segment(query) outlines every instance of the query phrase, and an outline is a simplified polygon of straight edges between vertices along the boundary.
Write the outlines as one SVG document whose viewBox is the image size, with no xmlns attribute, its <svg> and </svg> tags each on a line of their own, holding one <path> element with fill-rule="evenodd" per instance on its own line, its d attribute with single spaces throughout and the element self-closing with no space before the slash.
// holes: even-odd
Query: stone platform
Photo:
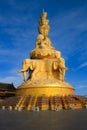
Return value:
<svg viewBox="0 0 87 130">
<path fill-rule="evenodd" d="M 87 130 L 87 109 L 80 109 L 76 110 L 62 111 L 55 112 L 53 111 L 47 111 L 43 112 L 45 111 L 33 112 L 25 111 L 25 110 L 20 112 L 12 110 L 13 111 L 6 110 L 2 111 L 1 109 L 0 112 L 0 130 Z"/>
<path fill-rule="evenodd" d="M 35 96 L 30 95 L 28 96 L 17 96 L 5 99 L 5 100 L 0 102 L 0 109 L 6 109 L 21 110 L 25 110 L 36 111 L 40 110 L 39 111 L 43 110 L 48 111 L 46 110 L 57 111 L 62 110 L 67 109 L 65 110 L 76 109 L 87 108 L 87 99 L 86 97 L 76 96 L 60 96 L 56 95 L 54 96 L 50 96 L 48 97 L 47 95 Z"/>
</svg>

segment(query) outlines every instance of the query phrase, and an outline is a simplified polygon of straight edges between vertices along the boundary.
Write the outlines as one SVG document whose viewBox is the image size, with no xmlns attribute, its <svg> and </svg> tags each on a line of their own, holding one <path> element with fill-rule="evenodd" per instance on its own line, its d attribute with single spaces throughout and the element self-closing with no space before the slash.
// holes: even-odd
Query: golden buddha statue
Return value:
<svg viewBox="0 0 87 130">
<path fill-rule="evenodd" d="M 30 94 L 35 96 L 39 96 L 44 94 L 48 96 L 55 95 L 72 95 L 74 94 L 74 90 L 72 86 L 69 84 L 65 82 L 65 74 L 68 69 L 65 65 L 65 61 L 64 58 L 61 57 L 61 52 L 57 50 L 55 50 L 51 43 L 51 41 L 49 37 L 48 36 L 50 29 L 49 22 L 50 21 L 46 19 L 47 15 L 47 13 L 43 11 L 41 16 L 40 18 L 38 30 L 39 33 L 36 39 L 36 44 L 35 49 L 30 52 L 30 59 L 26 59 L 23 61 L 22 68 L 19 72 L 22 72 L 24 77 L 24 83 L 19 86 L 17 90 L 17 95 L 25 95 L 25 96 Z M 28 77 L 27 78 L 26 73 L 28 73 Z"/>
</svg>

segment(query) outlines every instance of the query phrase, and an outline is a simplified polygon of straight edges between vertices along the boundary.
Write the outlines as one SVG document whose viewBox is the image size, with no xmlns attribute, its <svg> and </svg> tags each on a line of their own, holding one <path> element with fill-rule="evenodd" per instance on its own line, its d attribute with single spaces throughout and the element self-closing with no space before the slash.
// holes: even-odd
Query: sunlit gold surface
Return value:
<svg viewBox="0 0 87 130">
<path fill-rule="evenodd" d="M 74 95 L 74 91 L 73 87 L 69 84 L 65 82 L 65 74 L 68 69 L 65 65 L 65 61 L 61 56 L 61 52 L 54 49 L 54 48 L 52 45 L 51 41 L 48 36 L 49 30 L 50 32 L 49 20 L 46 19 L 47 13 L 45 12 L 43 12 L 40 18 L 38 30 L 39 33 L 36 39 L 36 45 L 35 49 L 30 52 L 30 59 L 26 59 L 23 61 L 22 68 L 19 72 L 22 72 L 24 77 L 24 81 L 23 84 L 20 85 L 17 90 L 17 95 L 26 96 L 30 95 L 35 96 L 39 96 L 44 94 L 48 96 L 60 95 L 61 96 L 70 95 Z M 29 76 L 27 78 L 26 73 L 27 71 L 29 74 Z"/>
<path fill-rule="evenodd" d="M 70 95 L 74 95 L 74 90 L 71 88 L 66 87 L 68 88 L 63 87 L 65 88 L 61 87 L 32 87 L 34 88 L 30 87 L 29 88 L 21 89 L 23 88 L 19 89 L 18 88 L 17 95 L 20 96 L 18 95 L 22 96 L 26 96 L 30 95 L 35 96 L 40 96 L 44 94 L 48 96 L 53 96 L 57 95 L 62 96 Z"/>
</svg>

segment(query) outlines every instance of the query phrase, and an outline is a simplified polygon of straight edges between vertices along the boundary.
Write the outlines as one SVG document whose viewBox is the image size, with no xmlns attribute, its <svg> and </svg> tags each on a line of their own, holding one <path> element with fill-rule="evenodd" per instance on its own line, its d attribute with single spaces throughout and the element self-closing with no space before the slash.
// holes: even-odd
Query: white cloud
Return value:
<svg viewBox="0 0 87 130">
<path fill-rule="evenodd" d="M 86 62 L 82 64 L 81 64 L 79 68 L 83 68 L 83 67 L 87 66 L 87 62 Z"/>
<path fill-rule="evenodd" d="M 10 62 L 10 60 L 11 58 L 16 58 L 17 59 L 18 57 L 21 57 L 22 58 L 24 55 L 23 53 L 24 53 L 24 50 L 21 49 L 19 48 L 16 49 L 0 49 L 0 60 L 3 59 L 3 61 L 8 60 Z M 6 57 L 8 57 L 8 59 Z M 5 56 L 7 56 L 5 57 Z M 19 59 L 20 60 L 20 58 Z M 11 62 L 13 62 L 11 61 Z M 25 53 L 26 53 L 26 52 Z M 5 57 L 5 58 L 4 57 Z"/>
<path fill-rule="evenodd" d="M 87 85 L 85 84 L 78 84 L 75 88 L 75 95 L 87 95 Z M 86 80 L 86 82 L 87 82 L 87 81 Z"/>
<path fill-rule="evenodd" d="M 76 87 L 76 89 L 87 89 L 87 85 L 78 85 L 80 86 Z"/>
<path fill-rule="evenodd" d="M 81 64 L 77 69 L 77 70 L 87 66 L 87 62 L 85 62 Z"/>
</svg>

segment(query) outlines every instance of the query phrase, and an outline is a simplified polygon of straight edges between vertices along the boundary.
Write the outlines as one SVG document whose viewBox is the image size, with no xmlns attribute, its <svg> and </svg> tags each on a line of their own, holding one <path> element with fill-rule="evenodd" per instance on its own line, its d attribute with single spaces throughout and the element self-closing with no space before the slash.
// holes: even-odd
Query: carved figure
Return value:
<svg viewBox="0 0 87 130">
<path fill-rule="evenodd" d="M 54 70 L 58 70 L 59 76 L 59 80 L 65 81 L 63 80 L 65 80 L 64 76 L 65 78 L 65 71 L 70 70 L 66 67 L 65 66 L 65 62 L 63 58 L 58 58 L 58 60 L 53 62 L 53 68 Z"/>
<path fill-rule="evenodd" d="M 39 22 L 40 27 L 39 25 L 38 30 L 40 35 L 43 35 L 44 39 L 43 40 L 43 44 L 41 45 L 46 45 L 48 47 L 53 48 L 51 44 L 51 42 L 49 38 L 48 39 L 48 34 L 50 30 L 50 26 L 48 25 L 49 21 L 49 20 L 46 19 L 47 13 L 45 12 L 43 12 L 40 18 L 41 18 Z"/>
<path fill-rule="evenodd" d="M 38 34 L 36 40 L 36 46 L 30 53 L 30 60 L 29 58 L 24 60 L 22 64 L 22 69 L 18 71 L 22 73 L 23 73 L 23 77 L 25 82 L 18 87 L 17 91 L 17 95 L 24 96 L 29 96 L 29 95 L 37 97 L 35 99 L 36 106 L 37 105 L 37 101 L 38 97 L 39 97 L 44 94 L 49 97 L 50 96 L 54 97 L 54 96 L 58 95 L 62 96 L 69 95 L 74 95 L 74 91 L 73 87 L 65 82 L 64 83 L 65 78 L 65 74 L 68 69 L 65 65 L 65 62 L 63 58 L 61 58 L 61 52 L 57 50 L 53 47 L 50 39 L 48 35 L 49 35 L 50 28 L 49 24 L 49 20 L 46 19 L 47 15 L 47 13 L 43 11 L 42 15 L 41 16 L 39 21 Z M 32 109 L 32 104 L 28 104 L 30 105 L 27 108 L 29 111 L 31 107 Z M 44 110 L 48 109 L 49 103 L 48 104 L 47 108 L 44 109 L 42 106 L 43 111 Z M 24 104 L 24 102 L 22 102 L 22 107 Z M 55 110 L 57 111 L 57 109 L 55 106 Z M 25 101 L 25 100 L 26 99 L 22 100 Z M 61 107 L 60 105 L 59 107 Z M 19 105 L 20 107 L 20 104 Z"/>
<path fill-rule="evenodd" d="M 23 62 L 22 69 L 17 72 L 22 72 L 23 73 L 24 81 L 28 80 L 27 79 L 26 72 L 29 71 L 29 75 L 28 79 L 35 80 L 33 79 L 37 79 L 35 78 L 39 76 L 40 79 L 41 75 L 38 73 L 41 73 L 42 75 L 44 68 L 45 70 L 45 65 L 44 61 L 37 60 L 39 61 L 35 60 L 25 59 Z"/>
<path fill-rule="evenodd" d="M 23 73 L 24 81 L 28 80 L 27 79 L 26 72 L 30 70 L 34 70 L 33 69 L 32 61 L 29 59 L 25 59 L 22 64 L 22 69 L 17 72 L 22 72 Z"/>
<path fill-rule="evenodd" d="M 41 25 L 43 26 L 39 26 L 38 30 L 40 34 L 44 35 L 44 37 L 47 37 L 50 30 L 50 26 L 48 25 Z"/>
<path fill-rule="evenodd" d="M 45 39 L 44 36 L 41 34 L 39 34 L 36 41 L 36 48 L 43 48 L 41 49 L 48 48 L 54 48 L 51 46 L 50 39 L 46 37 Z"/>
<path fill-rule="evenodd" d="M 42 46 L 41 46 L 44 39 L 44 36 L 41 34 L 39 34 L 36 40 L 36 48 L 42 48 Z"/>
<path fill-rule="evenodd" d="M 25 59 L 23 62 L 22 69 L 18 71 L 23 73 L 24 81 L 28 80 L 27 79 L 26 72 L 29 71 L 29 75 L 28 79 L 33 79 L 33 80 L 37 78 L 41 79 L 41 75 L 43 75 L 43 76 L 42 80 L 43 78 L 45 79 L 50 77 L 57 78 L 57 75 L 59 80 L 64 81 L 64 78 L 66 70 L 68 70 L 67 66 L 66 68 L 65 66 L 65 62 L 63 58 L 59 58 L 61 57 L 61 53 L 60 52 L 55 50 L 51 44 L 51 41 L 48 36 L 49 30 L 50 32 L 49 20 L 46 19 L 47 13 L 45 12 L 43 12 L 40 18 L 38 32 L 39 30 L 39 35 L 37 36 L 36 43 L 36 47 L 32 53 L 31 59 Z M 57 59 L 51 62 L 51 59 L 48 63 L 48 61 L 46 61 L 47 57 L 48 59 L 51 58 L 49 59 L 54 58 L 55 58 Z M 44 58 L 45 60 L 38 60 L 39 59 L 43 58 L 42 59 Z M 37 59 L 37 60 L 33 60 L 33 59 Z M 50 63 L 50 67 L 49 65 Z"/>
</svg>

